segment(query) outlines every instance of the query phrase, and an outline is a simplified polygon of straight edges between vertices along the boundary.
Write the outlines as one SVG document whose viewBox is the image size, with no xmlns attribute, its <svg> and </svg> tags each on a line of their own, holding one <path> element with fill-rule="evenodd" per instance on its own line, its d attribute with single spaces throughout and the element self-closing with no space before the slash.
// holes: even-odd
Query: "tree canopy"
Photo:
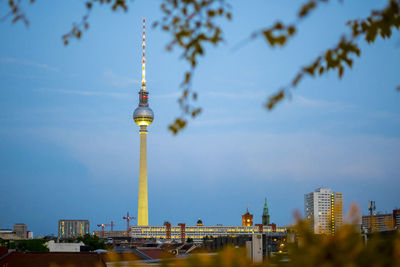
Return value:
<svg viewBox="0 0 400 267">
<path fill-rule="evenodd" d="M 89 246 L 91 251 L 99 249 L 105 249 L 106 247 L 106 246 L 103 240 L 100 240 L 99 237 L 98 237 L 94 235 L 86 234 L 82 237 L 78 237 L 77 240 L 78 241 L 82 241 L 85 245 Z"/>
</svg>

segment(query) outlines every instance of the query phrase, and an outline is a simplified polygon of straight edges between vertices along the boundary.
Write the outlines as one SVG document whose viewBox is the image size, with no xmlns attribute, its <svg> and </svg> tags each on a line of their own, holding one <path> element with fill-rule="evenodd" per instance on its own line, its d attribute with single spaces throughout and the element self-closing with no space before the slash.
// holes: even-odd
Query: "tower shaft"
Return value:
<svg viewBox="0 0 400 267">
<path fill-rule="evenodd" d="M 148 226 L 148 197 L 147 174 L 147 130 L 142 132 L 141 128 L 140 134 L 140 153 L 139 176 L 139 183 L 138 206 L 138 226 Z M 142 129 L 146 127 L 141 127 Z"/>
</svg>

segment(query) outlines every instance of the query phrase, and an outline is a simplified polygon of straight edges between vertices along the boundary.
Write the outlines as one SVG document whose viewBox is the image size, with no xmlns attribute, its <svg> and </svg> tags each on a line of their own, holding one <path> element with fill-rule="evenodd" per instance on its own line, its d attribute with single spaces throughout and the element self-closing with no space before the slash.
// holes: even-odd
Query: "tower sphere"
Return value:
<svg viewBox="0 0 400 267">
<path fill-rule="evenodd" d="M 140 106 L 136 108 L 133 114 L 133 119 L 137 125 L 141 126 L 143 125 L 147 126 L 151 124 L 154 118 L 154 114 L 151 108 L 147 107 Z"/>
</svg>

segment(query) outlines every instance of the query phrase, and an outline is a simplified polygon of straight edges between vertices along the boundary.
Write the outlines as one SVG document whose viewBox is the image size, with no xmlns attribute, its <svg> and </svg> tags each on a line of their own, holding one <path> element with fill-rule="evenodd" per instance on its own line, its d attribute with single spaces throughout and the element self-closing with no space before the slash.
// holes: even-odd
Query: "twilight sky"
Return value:
<svg viewBox="0 0 400 267">
<path fill-rule="evenodd" d="M 291 23 L 303 1 L 283 0 L 236 1 L 232 2 L 233 22 L 223 24 L 226 42 L 216 47 L 209 47 L 196 72 L 194 82 L 203 112 L 179 136 L 173 136 L 166 128 L 180 112 L 177 103 L 179 88 L 186 65 L 179 57 L 178 50 L 171 53 L 164 49 L 170 37 L 158 29 L 146 29 L 146 60 L 147 88 L 150 92 L 150 106 L 155 114 L 155 120 L 149 128 L 148 143 L 149 223 L 157 226 L 168 220 L 174 224 L 185 222 L 191 226 L 200 216 L 206 225 L 239 225 L 247 203 L 256 223 L 260 223 L 264 197 L 268 198 L 271 220 L 281 226 L 293 222 L 293 210 L 303 211 L 303 195 L 319 187 L 329 187 L 344 194 L 345 213 L 354 201 L 367 213 L 367 200 L 375 200 L 378 211 L 389 212 L 400 205 L 398 189 L 400 185 L 400 94 L 395 88 L 400 85 L 400 35 L 396 31 L 390 41 L 379 38 L 375 44 L 368 45 L 361 41 L 362 57 L 355 60 L 353 69 L 346 71 L 341 81 L 334 72 L 320 79 L 306 78 L 289 99 L 269 113 L 262 106 L 267 97 L 289 81 L 300 67 L 310 62 L 325 49 L 334 45 L 346 27 L 346 20 L 365 17 L 375 8 L 383 7 L 385 1 L 334 1 L 322 5 L 302 23 L 294 39 L 283 49 L 270 49 L 262 37 L 236 48 L 252 31 L 273 24 L 278 18 Z M 107 7 L 95 6 L 90 17 L 90 28 L 80 41 L 73 40 L 67 48 L 62 44 L 61 37 L 85 12 L 82 0 L 58 1 L 44 0 L 25 7 L 31 25 L 28 29 L 21 23 L 11 24 L 9 20 L 0 23 L 0 228 L 11 228 L 14 223 L 24 222 L 35 235 L 57 233 L 57 219 L 90 219 L 92 231 L 97 229 L 96 225 L 114 220 L 118 229 L 126 229 L 122 216 L 128 211 L 136 217 L 139 155 L 139 129 L 132 121 L 132 113 L 138 102 L 137 92 L 140 88 L 142 16 L 151 24 L 161 17 L 159 1 L 133 1 L 128 12 L 113 12 Z M 5 12 L 6 0 L 0 3 L 1 17 Z"/>
</svg>

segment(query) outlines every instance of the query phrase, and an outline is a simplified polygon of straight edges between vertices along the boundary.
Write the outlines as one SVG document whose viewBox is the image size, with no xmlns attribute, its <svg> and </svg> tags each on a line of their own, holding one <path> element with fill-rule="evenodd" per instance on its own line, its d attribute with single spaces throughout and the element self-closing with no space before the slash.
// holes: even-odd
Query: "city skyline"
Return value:
<svg viewBox="0 0 400 267">
<path fill-rule="evenodd" d="M 384 4 L 367 1 L 361 8 L 355 3 L 334 3 L 324 6 L 301 26 L 299 34 L 283 49 L 270 49 L 261 37 L 236 48 L 259 24 L 270 25 L 279 17 L 289 21 L 301 2 L 288 5 L 276 2 L 266 3 L 259 1 L 250 6 L 234 0 L 235 15 L 232 23 L 224 24 L 226 43 L 207 50 L 195 73 L 193 84 L 198 90 L 202 114 L 177 136 L 173 136 L 166 128 L 180 112 L 176 102 L 186 66 L 176 50 L 170 53 L 164 49 L 169 37 L 158 29 L 149 29 L 147 57 L 148 82 L 152 92 L 152 108 L 157 111 L 157 119 L 152 125 L 151 137 L 148 141 L 149 209 L 149 225 L 161 225 L 164 221 L 194 223 L 201 217 L 205 225 L 239 225 L 247 203 L 256 223 L 261 222 L 264 200 L 267 196 L 270 221 L 280 225 L 293 223 L 293 210 L 303 211 L 304 195 L 319 187 L 326 187 L 343 194 L 344 217 L 351 202 L 356 202 L 366 215 L 368 200 L 376 200 L 377 210 L 388 212 L 400 205 L 396 190 L 400 185 L 398 159 L 400 155 L 400 95 L 395 89 L 400 83 L 397 71 L 400 60 L 398 39 L 380 40 L 371 46 L 362 43 L 362 58 L 355 59 L 353 69 L 346 71 L 341 81 L 334 72 L 321 79 L 306 79 L 293 94 L 292 99 L 280 104 L 271 112 L 267 112 L 262 106 L 268 96 L 290 79 L 295 71 L 315 57 L 316 53 L 333 44 L 345 27 L 346 19 L 361 17 Z M 79 41 L 74 40 L 65 48 L 60 37 L 82 11 L 82 2 L 56 3 L 54 8 L 65 11 L 61 14 L 43 2 L 36 3 L 25 10 L 31 23 L 28 29 L 22 24 L 0 23 L 0 29 L 6 41 L 0 43 L 0 92 L 1 106 L 0 148 L 1 194 L 6 201 L 0 202 L 0 228 L 7 228 L 18 222 L 24 222 L 35 234 L 57 233 L 57 223 L 60 218 L 87 218 L 93 226 L 115 220 L 117 229 L 124 229 L 123 214 L 136 214 L 139 165 L 137 127 L 132 121 L 132 108 L 137 105 L 137 90 L 140 86 L 141 38 L 141 21 L 144 16 L 150 25 L 162 14 L 149 3 L 135 1 L 128 13 L 113 13 L 107 9 L 97 8 L 90 16 L 90 28 Z M 329 34 L 318 22 L 325 17 Z M 337 21 L 342 22 L 343 28 L 338 27 Z"/>
</svg>

